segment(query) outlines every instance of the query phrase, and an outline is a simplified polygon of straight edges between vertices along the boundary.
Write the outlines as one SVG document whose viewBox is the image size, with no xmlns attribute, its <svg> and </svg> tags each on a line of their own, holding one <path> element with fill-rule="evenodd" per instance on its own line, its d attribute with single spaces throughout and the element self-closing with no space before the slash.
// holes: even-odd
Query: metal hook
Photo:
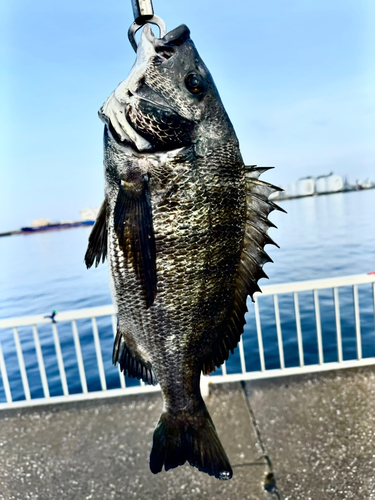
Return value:
<svg viewBox="0 0 375 500">
<path fill-rule="evenodd" d="M 137 52 L 137 43 L 135 40 L 135 36 L 136 32 L 146 24 L 152 24 L 157 25 L 160 31 L 160 35 L 159 38 L 163 38 L 166 33 L 166 25 L 164 21 L 159 17 L 154 15 L 150 18 L 144 19 L 146 18 L 139 19 L 133 22 L 129 29 L 128 33 L 128 37 L 131 44 L 135 52 Z"/>
<path fill-rule="evenodd" d="M 132 0 L 132 4 L 135 22 L 130 26 L 128 33 L 128 38 L 133 48 L 137 53 L 137 44 L 135 40 L 135 36 L 136 32 L 146 24 L 153 24 L 159 27 L 160 33 L 160 38 L 164 37 L 166 33 L 166 25 L 164 21 L 159 17 L 154 15 L 154 12 L 152 4 L 152 0 Z"/>
</svg>

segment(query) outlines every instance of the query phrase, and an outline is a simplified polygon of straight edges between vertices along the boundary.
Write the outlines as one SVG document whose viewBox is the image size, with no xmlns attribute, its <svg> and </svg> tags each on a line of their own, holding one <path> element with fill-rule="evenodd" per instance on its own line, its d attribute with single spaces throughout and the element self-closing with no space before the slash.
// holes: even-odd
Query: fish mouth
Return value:
<svg viewBox="0 0 375 500">
<path fill-rule="evenodd" d="M 163 38 L 159 39 L 155 37 L 149 24 L 145 28 L 143 32 L 146 38 L 154 45 L 155 51 L 160 58 L 168 60 L 175 54 L 177 48 L 190 39 L 190 32 L 189 28 L 185 25 L 181 25 L 166 34 Z"/>
<path fill-rule="evenodd" d="M 190 31 L 185 25 L 181 25 L 165 35 L 162 39 L 156 38 L 148 24 L 143 29 L 137 52 L 137 58 L 128 78 L 120 84 L 103 105 L 99 111 L 99 116 L 103 122 L 107 124 L 112 136 L 118 143 L 133 147 L 140 152 L 153 151 L 160 148 L 167 150 L 187 145 L 194 123 L 180 116 L 176 110 L 167 102 L 161 94 L 145 83 L 145 74 L 152 60 L 154 64 L 161 65 L 173 58 L 177 51 L 178 47 L 190 38 Z"/>
</svg>

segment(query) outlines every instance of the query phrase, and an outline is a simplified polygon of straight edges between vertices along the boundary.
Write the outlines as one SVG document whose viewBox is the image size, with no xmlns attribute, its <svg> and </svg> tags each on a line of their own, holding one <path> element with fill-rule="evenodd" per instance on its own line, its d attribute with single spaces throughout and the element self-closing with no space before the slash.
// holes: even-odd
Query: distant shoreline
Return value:
<svg viewBox="0 0 375 500">
<path fill-rule="evenodd" d="M 309 194 L 297 195 L 281 196 L 277 192 L 278 196 L 271 197 L 272 202 L 273 201 L 280 201 L 310 197 L 314 197 L 318 196 L 336 194 L 356 191 L 354 192 L 365 191 L 372 189 L 375 189 L 375 185 L 372 185 L 372 186 L 364 188 L 360 188 L 356 187 L 343 189 L 338 191 L 316 192 Z"/>
<path fill-rule="evenodd" d="M 50 224 L 43 226 L 32 227 L 32 226 L 28 227 L 24 227 L 18 230 L 9 231 L 0 233 L 0 237 L 10 236 L 20 234 L 29 235 L 29 234 L 45 232 L 57 231 L 79 227 L 91 226 L 96 222 L 92 220 L 82 221 L 67 223 L 58 223 Z"/>
<path fill-rule="evenodd" d="M 69 229 L 74 227 L 91 226 L 96 222 L 92 220 L 88 221 L 83 221 L 68 223 L 61 223 L 51 224 L 47 226 L 42 226 L 39 228 L 24 228 L 17 230 L 2 232 L 0 232 L 0 237 L 10 236 L 14 235 L 23 234 L 29 234 L 43 232 L 57 231 L 65 229 Z M 271 201 L 277 201 L 277 202 L 295 199 L 317 197 L 315 196 L 329 195 L 348 192 L 358 192 L 367 191 L 371 189 L 375 189 L 375 185 L 364 188 L 352 187 L 354 188 L 347 188 L 342 190 L 308 194 L 304 195 L 284 196 L 277 196 L 271 197 Z"/>
</svg>

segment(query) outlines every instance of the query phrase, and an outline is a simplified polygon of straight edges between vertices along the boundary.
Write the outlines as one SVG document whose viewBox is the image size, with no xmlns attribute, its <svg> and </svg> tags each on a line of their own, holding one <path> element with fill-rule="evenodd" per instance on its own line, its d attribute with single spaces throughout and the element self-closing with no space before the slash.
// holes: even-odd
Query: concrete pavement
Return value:
<svg viewBox="0 0 375 500">
<path fill-rule="evenodd" d="M 252 409 L 256 417 L 265 449 L 271 458 L 276 477 L 277 484 L 283 500 L 375 500 L 375 374 L 374 367 L 356 369 L 349 369 L 318 374 L 289 377 L 246 384 Z"/>
<path fill-rule="evenodd" d="M 57 500 L 163 499 L 170 500 L 188 499 L 273 500 L 375 500 L 375 368 L 363 368 L 245 383 L 245 392 L 239 383 L 212 386 L 207 405 L 233 467 L 234 477 L 226 483 L 210 477 L 187 465 L 154 476 L 149 470 L 148 463 L 153 431 L 162 408 L 161 394 L 154 394 L 0 412 L 0 500 L 24 500 L 28 499 Z M 269 473 L 273 470 L 276 480 L 275 485 Z"/>
<path fill-rule="evenodd" d="M 0 414 L 0 500 L 24 500 L 28 499 L 57 500 L 164 499 L 168 500 L 191 499 L 222 499 L 269 500 L 276 498 L 263 488 L 270 469 L 264 459 L 248 413 L 243 394 L 239 384 L 212 388 L 207 404 L 215 425 L 232 464 L 234 475 L 231 481 L 220 481 L 187 465 L 154 476 L 149 470 L 149 455 L 151 448 L 153 430 L 158 420 L 162 407 L 161 394 L 154 394 L 87 402 L 5 412 Z"/>
</svg>

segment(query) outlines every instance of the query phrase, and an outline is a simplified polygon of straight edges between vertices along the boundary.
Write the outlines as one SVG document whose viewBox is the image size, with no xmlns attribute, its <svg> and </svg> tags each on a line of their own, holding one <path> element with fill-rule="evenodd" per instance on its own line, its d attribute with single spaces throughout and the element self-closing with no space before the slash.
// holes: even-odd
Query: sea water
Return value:
<svg viewBox="0 0 375 500">
<path fill-rule="evenodd" d="M 270 278 L 260 280 L 260 285 L 292 282 L 375 272 L 375 189 L 283 201 L 278 203 L 288 213 L 272 212 L 270 219 L 279 227 L 268 232 L 281 248 L 270 246 L 265 248 L 275 263 L 269 263 L 263 268 Z M 53 310 L 64 311 L 111 304 L 107 262 L 87 271 L 83 260 L 91 228 L 81 227 L 68 230 L 20 235 L 0 238 L 0 318 L 45 314 L 50 314 Z M 299 294 L 305 364 L 317 363 L 318 357 L 315 317 L 312 292 Z M 298 352 L 293 299 L 290 294 L 281 297 L 279 303 L 286 366 L 298 365 Z M 261 316 L 266 368 L 278 368 L 280 363 L 276 341 L 276 329 L 272 297 L 261 297 L 259 301 Z M 337 349 L 332 290 L 319 291 L 323 338 L 324 361 L 337 361 Z M 353 297 L 348 286 L 340 292 L 342 334 L 344 359 L 356 358 L 356 350 Z M 363 356 L 375 356 L 373 301 L 369 285 L 359 286 Z M 79 320 L 78 325 L 89 390 L 100 390 L 100 385 L 90 320 Z M 38 327 L 51 395 L 62 394 L 62 390 L 50 324 Z M 58 324 L 70 392 L 81 392 L 79 374 L 70 324 Z M 19 328 L 32 397 L 41 397 L 43 393 L 37 369 L 36 353 L 31 328 Z M 12 332 L 3 330 L 0 335 L 14 400 L 24 398 Z M 111 354 L 113 335 L 109 318 L 98 319 L 98 325 L 108 388 L 120 386 L 117 372 L 111 365 Z M 249 300 L 244 337 L 247 370 L 258 370 L 260 365 L 253 306 Z M 240 361 L 238 350 L 227 362 L 228 372 L 238 371 Z M 4 400 L 4 391 L 0 381 L 0 401 Z"/>
</svg>

